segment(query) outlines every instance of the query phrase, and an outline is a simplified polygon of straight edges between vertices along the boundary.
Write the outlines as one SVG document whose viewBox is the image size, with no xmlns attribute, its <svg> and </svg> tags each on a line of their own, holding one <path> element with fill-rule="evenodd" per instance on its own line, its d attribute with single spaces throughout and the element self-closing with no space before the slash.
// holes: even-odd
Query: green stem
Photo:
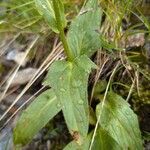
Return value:
<svg viewBox="0 0 150 150">
<path fill-rule="evenodd" d="M 64 49 L 65 52 L 69 61 L 72 61 L 74 57 L 72 52 L 69 48 L 66 38 L 64 33 L 64 29 L 62 25 L 60 13 L 59 11 L 58 0 L 53 0 L 53 5 L 56 19 L 57 25 L 58 31 L 59 29 L 60 38 L 62 42 Z"/>
</svg>

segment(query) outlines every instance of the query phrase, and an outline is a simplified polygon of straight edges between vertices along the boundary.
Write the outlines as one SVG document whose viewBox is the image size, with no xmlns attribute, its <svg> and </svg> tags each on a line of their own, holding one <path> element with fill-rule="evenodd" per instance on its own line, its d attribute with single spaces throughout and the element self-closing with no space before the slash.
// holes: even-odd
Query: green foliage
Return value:
<svg viewBox="0 0 150 150">
<path fill-rule="evenodd" d="M 101 127 L 107 131 L 122 148 L 123 149 L 135 149 L 140 150 L 142 149 L 142 145 L 141 136 L 138 123 L 137 117 L 134 113 L 130 108 L 129 104 L 120 96 L 112 92 L 109 92 L 107 96 L 106 101 L 104 106 L 103 107 L 101 103 L 98 105 L 97 106 L 96 110 L 97 118 L 100 114 L 100 110 L 101 112 L 101 114 L 99 123 Z"/>
<path fill-rule="evenodd" d="M 114 139 L 107 131 L 102 128 L 100 128 L 97 130 L 97 134 L 96 134 L 94 142 L 92 146 L 92 150 L 96 150 L 100 149 L 101 150 L 111 150 L 109 149 L 114 150 L 121 150 L 121 147 L 119 145 Z"/>
<path fill-rule="evenodd" d="M 79 56 L 80 55 L 85 54 L 89 56 L 93 54 L 97 49 L 101 47 L 100 40 L 99 32 L 101 20 L 102 13 L 99 7 L 98 6 L 98 1 L 96 0 L 89 0 L 82 8 L 79 14 L 72 22 L 68 32 L 67 37 L 68 42 L 71 49 L 74 53 L 75 56 Z"/>
<path fill-rule="evenodd" d="M 39 12 L 45 19 L 48 23 L 50 27 L 54 32 L 59 33 L 59 28 L 58 30 L 57 25 L 56 18 L 53 6 L 53 2 L 50 0 L 34 0 L 37 7 L 37 9 Z M 66 21 L 64 13 L 64 8 L 61 0 L 58 1 L 60 2 L 57 2 L 59 10 L 58 8 L 58 10 L 61 15 L 61 22 L 64 28 L 66 25 Z"/>
<path fill-rule="evenodd" d="M 34 1 L 28 0 L 12 0 L 14 1 L 5 2 L 1 3 L 4 5 L 2 5 L 4 10 L 2 12 L 0 9 L 0 13 L 3 15 L 0 15 L 0 22 L 4 22 L 2 23 L 0 23 L 0 32 L 17 32 L 21 30 L 22 30 L 26 31 L 28 28 L 28 31 L 33 32 L 39 32 L 42 30 L 38 30 L 42 28 L 43 24 L 41 15 L 38 12 L 35 8 L 35 6 Z"/>
<path fill-rule="evenodd" d="M 50 85 L 54 90 L 56 94 L 56 95 L 62 106 L 62 110 L 69 130 L 72 135 L 77 134 L 78 134 L 78 139 L 76 140 L 80 143 L 82 143 L 82 139 L 85 138 L 88 132 L 89 119 L 88 106 L 87 92 L 88 78 L 91 68 L 95 67 L 95 65 L 90 60 L 87 56 L 82 56 L 80 57 L 75 59 L 74 62 L 61 61 L 57 61 L 53 63 L 49 69 L 49 72 L 46 80 L 46 84 Z"/>
<path fill-rule="evenodd" d="M 46 20 L 53 31 L 58 32 L 59 32 L 57 28 L 55 17 L 54 11 L 53 9 L 52 2 L 48 0 L 35 0 L 35 3 L 38 11 Z"/>
<path fill-rule="evenodd" d="M 46 125 L 48 121 L 54 117 L 61 109 L 61 106 L 54 93 L 51 89 L 44 92 L 33 101 L 30 105 L 22 114 L 19 120 L 15 129 L 14 130 L 14 143 L 16 144 L 20 144 L 24 145 L 30 141 L 38 132 L 38 131 Z"/>
<path fill-rule="evenodd" d="M 88 150 L 91 145 L 91 141 L 94 135 L 94 142 L 92 145 L 92 150 L 99 150 L 97 149 L 107 150 L 111 149 L 116 150 L 137 149 L 142 150 L 142 144 L 137 117 L 130 108 L 129 104 L 124 99 L 112 92 L 108 93 L 105 104 L 102 102 L 96 106 L 96 110 L 98 129 L 95 134 L 92 132 L 88 134 L 90 119 L 89 115 L 90 109 L 89 109 L 87 89 L 88 87 L 88 78 L 92 68 L 96 68 L 96 66 L 88 57 L 101 47 L 101 39 L 99 32 L 102 14 L 100 7 L 98 7 L 98 0 L 88 0 L 82 8 L 79 14 L 72 22 L 66 37 L 64 33 L 64 29 L 66 25 L 66 21 L 64 13 L 63 3 L 59 0 L 58 1 L 54 0 L 35 0 L 36 5 L 39 12 L 46 20 L 53 31 L 59 33 L 65 52 L 67 56 L 67 60 L 55 61 L 50 67 L 46 79 L 44 83 L 52 88 L 51 89 L 41 94 L 27 109 L 21 116 L 14 130 L 14 140 L 15 144 L 27 144 L 41 128 L 61 110 L 62 110 L 68 129 L 74 140 L 65 147 L 65 150 L 74 150 L 78 149 L 84 150 Z M 97 95 L 105 90 L 107 82 L 103 81 L 102 85 L 97 86 L 95 93 Z M 95 125 L 95 121 L 93 118 L 92 125 Z M 99 114 L 100 116 L 100 122 L 99 119 Z"/>
</svg>

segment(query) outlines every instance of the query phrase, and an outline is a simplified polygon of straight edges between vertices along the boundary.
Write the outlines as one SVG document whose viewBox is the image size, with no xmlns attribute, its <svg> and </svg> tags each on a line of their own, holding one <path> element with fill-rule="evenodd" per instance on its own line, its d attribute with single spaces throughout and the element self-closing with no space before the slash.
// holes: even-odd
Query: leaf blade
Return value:
<svg viewBox="0 0 150 150">
<path fill-rule="evenodd" d="M 115 150 L 121 150 L 121 147 L 119 145 L 107 131 L 101 128 L 98 128 L 94 142 L 92 148 L 92 150 L 98 149 L 103 150 L 110 150 L 108 149 Z"/>
<path fill-rule="evenodd" d="M 62 109 L 67 125 L 72 136 L 77 136 L 77 139 L 78 143 L 82 143 L 82 137 L 85 138 L 88 132 L 89 118 L 88 106 L 87 91 L 87 84 L 89 73 L 92 67 L 96 67 L 95 66 L 86 56 L 81 56 L 83 57 L 77 58 L 74 62 L 60 61 L 54 62 L 51 66 L 49 70 L 48 77 L 45 83 L 51 85 L 55 92 L 62 106 Z"/>
<path fill-rule="evenodd" d="M 45 126 L 47 122 L 55 116 L 61 109 L 61 107 L 57 100 L 55 95 L 53 91 L 51 89 L 44 92 L 33 101 L 29 106 L 22 114 L 18 121 L 16 126 L 14 130 L 13 139 L 15 144 L 19 144 L 24 145 L 30 141 L 39 130 Z"/>
<path fill-rule="evenodd" d="M 130 108 L 128 103 L 120 96 L 112 92 L 109 92 L 106 99 L 105 105 L 102 107 L 101 103 L 97 105 L 96 112 L 97 117 L 98 117 L 101 110 L 102 110 L 101 114 L 101 118 L 99 123 L 103 129 L 105 129 L 119 144 L 123 149 L 129 149 L 127 148 L 140 150 L 142 149 L 142 145 L 141 136 L 138 123 L 137 117 Z"/>
<path fill-rule="evenodd" d="M 97 31 L 100 27 L 101 18 L 102 14 L 101 10 L 98 7 L 98 1 L 96 0 L 88 0 L 88 1 L 85 6 L 81 9 L 81 11 L 77 17 L 72 21 L 70 28 L 68 32 L 67 37 L 68 42 L 71 49 L 74 53 L 75 56 L 79 56 L 80 55 L 85 54 L 89 56 L 93 54 L 97 49 L 101 47 L 99 35 Z"/>
<path fill-rule="evenodd" d="M 48 24 L 53 31 L 57 33 L 59 33 L 59 31 L 57 27 L 57 24 L 54 11 L 53 6 L 52 0 L 34 0 L 35 2 L 36 7 L 38 11 L 45 19 L 48 23 Z M 59 8 L 59 12 L 61 15 L 61 21 L 63 29 L 65 27 L 66 27 L 67 22 L 65 18 L 64 9 L 64 8 L 63 4 L 61 0 L 57 0 L 59 1 L 57 3 Z"/>
</svg>

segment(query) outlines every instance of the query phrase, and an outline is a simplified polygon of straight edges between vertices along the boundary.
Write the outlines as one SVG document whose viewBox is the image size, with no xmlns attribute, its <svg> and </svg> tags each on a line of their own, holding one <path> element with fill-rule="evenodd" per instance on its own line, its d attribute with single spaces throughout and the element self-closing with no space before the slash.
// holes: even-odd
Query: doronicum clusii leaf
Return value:
<svg viewBox="0 0 150 150">
<path fill-rule="evenodd" d="M 17 123 L 16 128 L 15 126 L 14 131 L 13 138 L 15 145 L 24 145 L 31 141 L 33 137 L 37 134 L 39 130 L 43 128 L 48 122 L 51 119 L 61 110 L 61 106 L 58 101 L 55 94 L 54 93 L 51 89 L 44 92 L 33 101 L 25 111 L 23 111 L 23 112 Z"/>
<path fill-rule="evenodd" d="M 112 138 L 114 137 L 110 137 L 112 136 L 105 130 L 99 127 L 96 133 L 96 135 L 94 139 L 94 143 L 92 145 L 92 150 L 122 150 L 118 143 Z"/>
<path fill-rule="evenodd" d="M 68 32 L 67 37 L 68 42 L 71 49 L 74 53 L 75 56 L 78 56 L 84 54 L 90 56 L 97 50 L 101 47 L 100 38 L 98 31 L 99 31 L 101 22 L 102 12 L 100 8 L 98 6 L 98 0 L 88 0 L 87 2 L 82 8 L 80 12 L 77 17 L 73 20 L 71 24 Z"/>
<path fill-rule="evenodd" d="M 59 31 L 57 27 L 57 24 L 54 11 L 53 7 L 53 3 L 52 0 L 34 0 L 38 11 L 45 19 L 48 23 L 48 24 L 53 31 L 57 33 L 59 33 Z M 63 29 L 65 27 L 67 23 L 65 18 L 64 9 L 63 3 L 62 0 L 57 0 L 57 3 L 59 10 L 58 9 L 60 16 Z"/>
<path fill-rule="evenodd" d="M 51 86 L 54 90 L 56 95 L 62 106 L 62 109 L 65 120 L 69 130 L 71 134 L 80 145 L 82 143 L 82 139 L 87 136 L 88 131 L 89 119 L 88 104 L 87 91 L 88 79 L 91 68 L 95 67 L 95 64 L 86 56 L 79 56 L 81 57 L 77 58 L 72 62 L 64 61 L 66 60 L 58 61 L 54 62 L 49 69 L 48 75 L 46 80 L 45 83 Z"/>
<path fill-rule="evenodd" d="M 109 92 L 106 98 L 105 104 L 103 106 L 102 103 L 101 103 L 97 105 L 96 112 L 97 118 L 98 118 L 100 114 L 100 118 L 99 125 L 118 143 L 121 148 L 121 149 L 125 150 L 129 149 L 134 150 L 141 150 L 143 149 L 142 144 L 141 135 L 136 114 L 132 111 L 129 105 L 122 97 L 118 95 L 113 92 Z"/>
</svg>

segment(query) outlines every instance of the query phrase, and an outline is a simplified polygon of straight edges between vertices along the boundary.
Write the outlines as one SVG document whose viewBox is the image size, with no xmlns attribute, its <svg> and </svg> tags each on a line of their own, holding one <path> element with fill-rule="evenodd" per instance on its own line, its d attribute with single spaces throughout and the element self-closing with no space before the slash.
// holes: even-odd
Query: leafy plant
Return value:
<svg viewBox="0 0 150 150">
<path fill-rule="evenodd" d="M 64 10 L 63 4 L 61 0 L 34 0 L 38 10 L 40 13 L 46 20 L 53 31 L 59 34 L 61 40 L 68 60 L 55 61 L 50 67 L 46 78 L 44 84 L 49 86 L 52 88 L 41 94 L 22 114 L 14 130 L 14 143 L 24 145 L 29 142 L 40 129 L 61 110 L 63 114 L 69 131 L 73 138 L 73 141 L 67 145 L 65 149 L 69 149 L 73 150 L 79 149 L 83 150 L 92 149 L 100 149 L 105 150 L 112 149 L 117 150 L 135 149 L 142 150 L 142 143 L 137 117 L 131 109 L 128 103 L 118 95 L 111 91 L 106 92 L 106 99 L 99 103 L 96 107 L 96 113 L 98 126 L 97 130 L 91 131 L 89 134 L 89 129 L 90 119 L 87 89 L 88 85 L 88 78 L 91 70 L 96 68 L 96 65 L 88 58 L 101 47 L 101 36 L 99 32 L 102 14 L 102 10 L 98 5 L 98 0 L 89 0 L 85 3 L 77 17 L 71 22 L 67 36 L 65 36 L 64 29 L 67 25 Z M 91 141 L 94 136 L 94 140 L 92 143 Z"/>
</svg>

